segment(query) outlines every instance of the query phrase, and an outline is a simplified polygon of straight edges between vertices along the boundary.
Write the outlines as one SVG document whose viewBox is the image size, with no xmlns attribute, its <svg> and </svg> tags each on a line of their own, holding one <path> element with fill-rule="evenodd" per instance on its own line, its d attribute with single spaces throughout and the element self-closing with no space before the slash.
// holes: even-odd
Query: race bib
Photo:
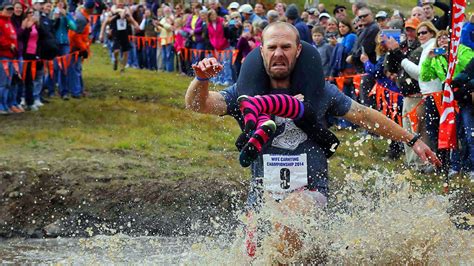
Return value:
<svg viewBox="0 0 474 266">
<path fill-rule="evenodd" d="M 117 29 L 118 31 L 125 30 L 126 30 L 127 26 L 127 22 L 126 19 L 117 19 Z"/>
<path fill-rule="evenodd" d="M 304 187 L 308 185 L 307 160 L 307 154 L 295 155 L 281 155 L 263 154 L 264 172 L 263 184 L 265 190 L 274 193 L 274 197 L 278 198 L 279 196 L 283 197 L 287 193 Z"/>
</svg>

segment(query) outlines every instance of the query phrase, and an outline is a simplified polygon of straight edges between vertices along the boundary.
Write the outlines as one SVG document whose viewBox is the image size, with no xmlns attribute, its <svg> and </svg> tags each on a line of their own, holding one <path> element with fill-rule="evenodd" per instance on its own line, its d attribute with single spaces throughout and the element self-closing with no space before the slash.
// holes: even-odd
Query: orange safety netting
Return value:
<svg viewBox="0 0 474 266">
<path fill-rule="evenodd" d="M 443 113 L 442 112 L 442 98 L 443 92 L 436 92 L 434 93 L 424 94 L 422 100 L 413 108 L 403 116 L 403 118 L 407 117 L 409 118 L 412 125 L 413 132 L 417 132 L 418 126 L 418 118 L 417 111 L 418 107 L 422 105 L 425 101 L 428 96 L 432 96 L 435 102 L 435 104 L 439 114 Z"/>
<path fill-rule="evenodd" d="M 227 58 L 232 58 L 232 64 L 234 64 L 237 57 L 239 51 L 237 49 L 229 50 L 208 50 L 198 49 L 182 48 L 178 53 L 182 54 L 185 61 L 189 61 L 193 58 L 204 57 L 215 57 L 218 61 L 222 62 Z M 143 47 L 150 46 L 154 48 L 161 46 L 161 42 L 162 38 L 158 37 L 129 36 L 129 41 L 135 43 L 138 49 L 140 49 Z M 173 39 L 172 35 L 167 41 L 169 43 Z"/>
<path fill-rule="evenodd" d="M 344 86 L 344 84 L 346 79 L 352 79 L 356 95 L 359 96 L 361 81 L 362 76 L 364 76 L 367 74 L 357 74 L 353 75 L 346 75 L 335 77 L 334 79 L 337 86 L 342 93 Z M 326 80 L 329 80 L 327 77 Z"/>
<path fill-rule="evenodd" d="M 28 66 L 31 70 L 31 77 L 33 80 L 36 78 L 37 68 L 37 64 L 41 62 L 43 63 L 45 73 L 52 77 L 54 76 L 54 61 L 56 61 L 59 67 L 65 74 L 70 67 L 73 57 L 76 62 L 79 56 L 80 50 L 63 56 L 58 56 L 51 60 L 0 60 L 4 70 L 8 78 L 10 78 L 9 64 L 11 64 L 15 72 L 19 74 L 19 75 L 22 80 L 26 80 Z M 24 65 L 23 66 L 20 73 L 20 64 Z"/>
</svg>

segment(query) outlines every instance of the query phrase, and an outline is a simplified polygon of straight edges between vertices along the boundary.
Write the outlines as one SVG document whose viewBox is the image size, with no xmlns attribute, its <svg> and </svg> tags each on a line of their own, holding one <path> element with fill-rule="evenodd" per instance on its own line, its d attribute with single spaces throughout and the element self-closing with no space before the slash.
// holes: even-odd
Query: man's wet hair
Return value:
<svg viewBox="0 0 474 266">
<path fill-rule="evenodd" d="M 298 45 L 301 43 L 299 33 L 297 29 L 294 25 L 291 24 L 286 22 L 282 22 L 278 21 L 279 22 L 274 22 L 267 25 L 264 29 L 262 33 L 262 46 L 264 43 L 264 38 L 266 31 L 267 31 L 272 28 L 277 27 L 281 28 L 285 28 L 289 29 L 295 33 L 296 37 L 296 45 Z"/>
</svg>

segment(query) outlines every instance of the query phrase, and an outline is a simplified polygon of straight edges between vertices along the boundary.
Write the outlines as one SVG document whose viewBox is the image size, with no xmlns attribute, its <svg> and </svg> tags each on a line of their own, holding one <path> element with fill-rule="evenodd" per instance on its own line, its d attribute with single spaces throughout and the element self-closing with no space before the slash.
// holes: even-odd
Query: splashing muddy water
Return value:
<svg viewBox="0 0 474 266">
<path fill-rule="evenodd" d="M 328 208 L 311 208 L 304 214 L 294 212 L 267 198 L 261 212 L 255 215 L 252 221 L 264 230 L 258 230 L 259 245 L 255 257 L 251 259 L 245 255 L 245 233 L 241 226 L 234 234 L 211 238 L 201 237 L 169 238 L 151 237 L 131 237 L 123 235 L 107 236 L 98 236 L 86 239 L 12 240 L 0 244 L 0 262 L 39 263 L 86 263 L 104 264 L 111 263 L 204 265 L 251 264 L 255 265 L 300 262 L 308 262 L 330 264 L 453 264 L 473 265 L 474 261 L 474 233 L 470 230 L 458 229 L 455 224 L 463 223 L 471 229 L 474 224 L 474 219 L 471 214 L 460 213 L 454 217 L 447 214 L 451 204 L 448 196 L 431 193 L 421 193 L 411 187 L 415 181 L 408 171 L 401 174 L 383 174 L 373 171 L 363 175 L 351 174 L 347 176 L 345 185 L 332 194 Z M 299 245 L 298 249 L 293 249 L 279 238 L 281 231 L 275 230 L 275 223 L 291 229 L 296 235 Z M 246 216 L 241 216 L 242 223 L 250 223 Z"/>
</svg>

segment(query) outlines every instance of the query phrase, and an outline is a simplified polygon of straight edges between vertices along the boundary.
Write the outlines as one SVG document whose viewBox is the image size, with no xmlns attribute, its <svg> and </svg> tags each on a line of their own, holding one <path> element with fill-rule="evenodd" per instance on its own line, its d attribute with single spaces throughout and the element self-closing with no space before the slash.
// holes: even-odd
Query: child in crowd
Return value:
<svg viewBox="0 0 474 266">
<path fill-rule="evenodd" d="M 312 28 L 312 38 L 314 43 L 313 45 L 318 51 L 320 53 L 324 74 L 326 77 L 330 76 L 331 67 L 330 66 L 331 57 L 333 50 L 334 47 L 332 46 L 326 41 L 325 36 L 325 31 L 324 27 L 320 26 L 317 26 Z"/>
<path fill-rule="evenodd" d="M 185 54 L 185 43 L 187 36 L 188 38 L 188 34 L 187 32 L 183 30 L 184 25 L 184 21 L 183 18 L 176 18 L 175 21 L 175 28 L 174 37 L 175 39 L 174 46 L 177 56 L 177 63 L 178 69 L 181 75 L 186 75 L 185 57 L 184 52 Z"/>
</svg>

